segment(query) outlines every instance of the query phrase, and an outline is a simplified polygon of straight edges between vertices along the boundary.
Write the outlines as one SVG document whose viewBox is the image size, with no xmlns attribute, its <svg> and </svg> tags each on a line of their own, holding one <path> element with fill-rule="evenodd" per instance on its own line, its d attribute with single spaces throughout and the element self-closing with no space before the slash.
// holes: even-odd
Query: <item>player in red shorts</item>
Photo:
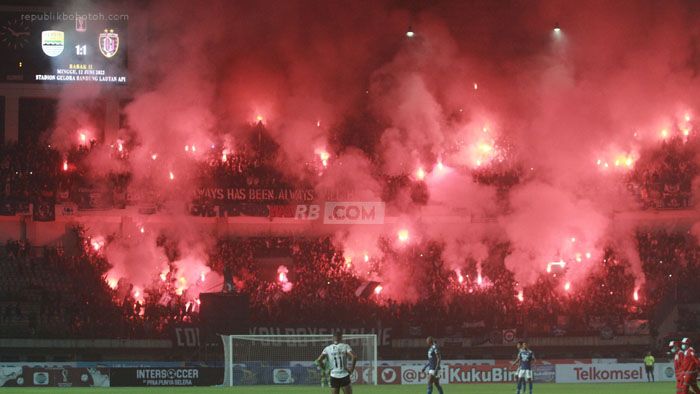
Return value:
<svg viewBox="0 0 700 394">
<path fill-rule="evenodd" d="M 681 349 L 683 352 L 683 359 L 682 364 L 684 392 L 686 394 L 690 394 L 691 392 L 700 393 L 700 389 L 697 384 L 698 369 L 700 368 L 700 363 L 693 349 L 689 338 L 684 338 L 681 342 Z M 693 391 L 690 391 L 692 387 Z"/>
<path fill-rule="evenodd" d="M 669 348 L 670 350 L 669 354 L 673 356 L 674 360 L 674 367 L 676 382 L 676 394 L 683 394 L 685 391 L 683 380 L 684 371 L 683 373 L 683 358 L 684 354 L 680 347 L 680 341 L 671 341 L 669 344 Z"/>
</svg>

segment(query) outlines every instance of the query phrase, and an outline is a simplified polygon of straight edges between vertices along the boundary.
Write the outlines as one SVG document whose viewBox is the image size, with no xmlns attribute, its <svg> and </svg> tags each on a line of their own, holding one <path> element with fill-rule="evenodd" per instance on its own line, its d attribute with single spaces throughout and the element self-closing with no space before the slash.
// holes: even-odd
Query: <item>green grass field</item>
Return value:
<svg viewBox="0 0 700 394">
<path fill-rule="evenodd" d="M 291 386 L 286 387 L 274 386 L 250 386 L 230 388 L 202 387 L 194 388 L 149 388 L 145 387 L 131 388 L 110 388 L 106 389 L 92 388 L 6 388 L 0 389 L 0 394 L 44 394 L 51 393 L 70 394 L 74 393 L 87 394 L 134 394 L 138 393 L 159 394 L 187 393 L 200 394 L 229 393 L 292 394 L 328 394 L 331 390 L 318 387 L 301 386 L 297 387 Z M 672 382 L 649 384 L 636 383 L 620 384 L 541 384 L 534 387 L 533 394 L 652 394 L 675 393 L 675 386 Z M 515 394 L 515 384 L 457 384 L 445 386 L 445 394 L 464 393 L 493 394 Z M 424 385 L 388 386 L 354 386 L 353 393 L 359 394 L 407 394 L 412 393 L 421 394 L 426 392 Z"/>
</svg>

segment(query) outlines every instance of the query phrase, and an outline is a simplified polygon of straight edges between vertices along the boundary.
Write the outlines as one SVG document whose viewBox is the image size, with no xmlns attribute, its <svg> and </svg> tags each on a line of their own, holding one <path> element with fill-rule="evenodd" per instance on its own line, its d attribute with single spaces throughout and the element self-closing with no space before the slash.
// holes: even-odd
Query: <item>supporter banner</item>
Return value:
<svg viewBox="0 0 700 394">
<path fill-rule="evenodd" d="M 0 387 L 110 387 L 110 381 L 109 369 L 105 368 L 76 368 L 67 366 L 63 367 L 41 367 L 11 366 L 3 366 L 0 370 Z"/>
<path fill-rule="evenodd" d="M 606 383 L 629 382 L 646 382 L 646 377 L 645 368 L 641 362 L 637 364 L 561 364 L 555 365 L 556 371 L 556 383 Z M 655 373 L 657 380 L 673 380 L 673 373 L 669 379 L 668 368 L 671 364 L 660 363 L 655 365 Z"/>
<path fill-rule="evenodd" d="M 53 201 L 41 200 L 43 201 L 38 201 L 33 204 L 33 220 L 38 222 L 42 222 L 55 221 L 56 212 L 55 211 L 55 205 Z"/>
<path fill-rule="evenodd" d="M 255 217 L 271 217 L 273 216 L 270 211 L 271 206 L 248 203 L 231 203 L 224 205 L 212 205 L 210 202 L 205 204 L 189 204 L 188 208 L 190 215 L 204 217 L 238 217 L 242 216 Z"/>
<path fill-rule="evenodd" d="M 389 327 L 383 328 L 378 330 L 373 328 L 345 328 L 323 327 L 251 327 L 249 331 L 249 335 L 331 335 L 337 331 L 341 331 L 345 334 L 351 335 L 356 334 L 377 334 L 377 346 L 390 346 L 393 328 Z"/>
<path fill-rule="evenodd" d="M 517 333 L 516 329 L 505 329 L 507 330 L 503 330 L 503 335 L 502 342 L 505 344 L 515 343 L 516 337 L 517 337 Z"/>
<path fill-rule="evenodd" d="M 271 203 L 310 202 L 316 199 L 316 194 L 313 189 L 283 188 L 245 188 L 204 187 L 202 188 L 197 188 L 194 193 L 194 198 L 216 203 L 237 202 L 262 203 Z"/>
<path fill-rule="evenodd" d="M 124 387 L 135 386 L 209 386 L 222 384 L 223 380 L 223 368 L 194 367 L 196 368 L 115 368 L 111 369 L 111 384 L 113 387 L 120 386 Z"/>
<path fill-rule="evenodd" d="M 204 217 L 216 217 L 220 216 L 220 206 L 214 206 L 210 204 L 188 204 L 188 210 L 190 215 Z"/>
<path fill-rule="evenodd" d="M 297 205 L 269 205 L 268 208 L 269 217 L 290 218 L 294 218 L 297 211 Z M 298 206 L 303 206 L 302 204 Z"/>
<path fill-rule="evenodd" d="M 195 326 L 177 326 L 173 328 L 173 344 L 179 347 L 183 347 L 196 348 L 201 346 L 200 338 L 200 328 Z"/>
<path fill-rule="evenodd" d="M 263 205 L 250 203 L 235 203 L 224 205 L 219 207 L 220 216 L 225 216 L 234 217 L 239 216 L 262 217 L 269 217 L 269 213 L 267 205 Z"/>
<path fill-rule="evenodd" d="M 56 214 L 59 216 L 74 216 L 78 210 L 77 205 L 78 204 L 70 203 L 62 203 L 64 204 L 60 204 L 56 205 Z"/>
<path fill-rule="evenodd" d="M 73 200 L 78 204 L 78 210 L 107 210 L 113 208 L 113 192 L 107 188 L 78 188 L 73 197 Z"/>
<path fill-rule="evenodd" d="M 323 224 L 384 224 L 385 204 L 382 202 L 325 202 Z"/>
</svg>

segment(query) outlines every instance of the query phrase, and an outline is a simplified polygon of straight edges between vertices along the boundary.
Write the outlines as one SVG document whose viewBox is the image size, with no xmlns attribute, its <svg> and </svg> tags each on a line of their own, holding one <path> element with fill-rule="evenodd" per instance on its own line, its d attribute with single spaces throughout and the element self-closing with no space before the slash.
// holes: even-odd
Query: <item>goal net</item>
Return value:
<svg viewBox="0 0 700 394">
<path fill-rule="evenodd" d="M 321 385 L 323 380 L 326 385 L 323 371 L 313 363 L 326 346 L 332 343 L 333 339 L 332 335 L 222 335 L 225 357 L 224 386 L 243 385 Z M 357 357 L 356 368 L 351 377 L 353 384 L 377 384 L 377 335 L 343 335 L 343 342 L 349 345 Z"/>
</svg>

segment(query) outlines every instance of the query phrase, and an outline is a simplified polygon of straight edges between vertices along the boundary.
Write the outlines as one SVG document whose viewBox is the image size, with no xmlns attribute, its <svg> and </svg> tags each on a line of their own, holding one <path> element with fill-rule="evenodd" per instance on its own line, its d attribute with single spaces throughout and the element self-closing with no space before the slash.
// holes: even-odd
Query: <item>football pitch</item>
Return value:
<svg viewBox="0 0 700 394">
<path fill-rule="evenodd" d="M 303 386 L 247 386 L 230 388 L 216 387 L 169 387 L 99 388 L 4 388 L 0 390 L 0 394 L 45 394 L 50 393 L 71 394 L 75 393 L 86 394 L 133 394 L 140 393 L 159 394 L 187 393 L 200 394 L 229 393 L 304 394 L 327 394 L 331 391 L 326 388 Z M 642 383 L 608 384 L 536 384 L 532 394 L 607 394 L 611 393 L 632 394 L 652 394 L 675 393 L 675 386 L 672 382 L 650 384 Z M 445 394 L 464 393 L 493 394 L 511 394 L 516 392 L 515 384 L 454 384 L 444 386 Z M 382 386 L 353 386 L 353 394 L 395 394 L 426 393 L 426 385 L 409 385 L 397 386 L 386 385 Z M 432 392 L 437 394 L 437 389 Z"/>
</svg>

